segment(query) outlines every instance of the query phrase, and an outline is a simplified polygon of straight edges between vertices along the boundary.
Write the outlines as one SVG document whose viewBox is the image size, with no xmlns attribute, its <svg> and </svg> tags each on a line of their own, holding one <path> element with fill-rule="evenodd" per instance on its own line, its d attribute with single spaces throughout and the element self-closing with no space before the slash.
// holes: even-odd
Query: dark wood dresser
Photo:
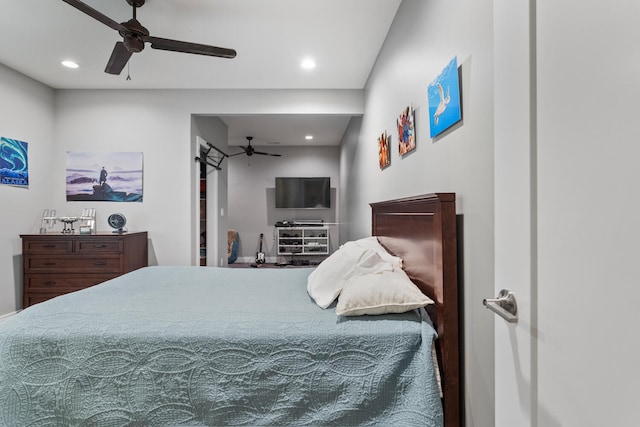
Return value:
<svg viewBox="0 0 640 427">
<path fill-rule="evenodd" d="M 21 235 L 23 252 L 23 308 L 63 294 L 86 288 L 148 265 L 147 232 L 108 233 L 86 235 L 53 233 Z"/>
</svg>

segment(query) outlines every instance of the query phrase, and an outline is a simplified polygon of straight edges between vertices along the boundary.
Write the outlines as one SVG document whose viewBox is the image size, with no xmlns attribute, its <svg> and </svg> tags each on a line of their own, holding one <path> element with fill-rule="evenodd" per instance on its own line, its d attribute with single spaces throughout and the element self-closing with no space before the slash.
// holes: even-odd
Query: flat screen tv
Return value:
<svg viewBox="0 0 640 427">
<path fill-rule="evenodd" d="M 315 209 L 325 209 L 330 208 L 330 177 L 275 177 L 275 194 L 276 198 L 275 207 L 280 208 Z"/>
</svg>

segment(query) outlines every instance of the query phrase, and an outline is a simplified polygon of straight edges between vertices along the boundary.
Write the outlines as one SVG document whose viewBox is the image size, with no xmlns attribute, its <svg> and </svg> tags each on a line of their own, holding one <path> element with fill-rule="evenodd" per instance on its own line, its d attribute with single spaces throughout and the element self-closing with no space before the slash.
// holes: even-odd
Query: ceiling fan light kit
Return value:
<svg viewBox="0 0 640 427">
<path fill-rule="evenodd" d="M 153 49 L 187 53 L 226 58 L 233 58 L 237 55 L 235 50 L 231 49 L 196 43 L 187 42 L 151 36 L 149 32 L 136 18 L 136 9 L 145 4 L 145 0 L 126 0 L 133 9 L 133 18 L 126 22 L 119 23 L 79 0 L 63 0 L 63 1 L 89 16 L 119 32 L 123 40 L 116 42 L 104 72 L 111 74 L 119 75 L 124 67 L 128 62 L 132 54 L 140 52 L 144 49 L 145 43 L 150 43 Z"/>
</svg>

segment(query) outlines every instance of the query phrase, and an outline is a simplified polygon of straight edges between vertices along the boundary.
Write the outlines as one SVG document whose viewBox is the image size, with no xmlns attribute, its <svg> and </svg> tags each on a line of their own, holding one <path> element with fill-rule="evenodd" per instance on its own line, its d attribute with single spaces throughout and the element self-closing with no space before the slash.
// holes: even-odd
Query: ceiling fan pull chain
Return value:
<svg viewBox="0 0 640 427">
<path fill-rule="evenodd" d="M 127 64 L 127 75 L 126 79 L 127 81 L 131 81 L 130 72 L 130 67 L 129 69 L 130 60 Z"/>
</svg>

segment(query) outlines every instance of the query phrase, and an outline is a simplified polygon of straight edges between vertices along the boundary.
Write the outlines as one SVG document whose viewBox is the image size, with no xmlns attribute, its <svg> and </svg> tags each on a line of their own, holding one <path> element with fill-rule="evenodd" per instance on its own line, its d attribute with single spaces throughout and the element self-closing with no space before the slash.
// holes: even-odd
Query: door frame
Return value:
<svg viewBox="0 0 640 427">
<path fill-rule="evenodd" d="M 494 339 L 495 381 L 495 427 L 526 426 L 538 426 L 537 371 L 537 167 L 536 0 L 517 2 L 506 0 L 494 0 L 494 123 L 495 141 L 494 145 L 495 235 L 495 295 L 503 288 L 515 293 L 518 309 L 518 323 L 508 323 L 500 317 L 495 316 Z"/>
</svg>

